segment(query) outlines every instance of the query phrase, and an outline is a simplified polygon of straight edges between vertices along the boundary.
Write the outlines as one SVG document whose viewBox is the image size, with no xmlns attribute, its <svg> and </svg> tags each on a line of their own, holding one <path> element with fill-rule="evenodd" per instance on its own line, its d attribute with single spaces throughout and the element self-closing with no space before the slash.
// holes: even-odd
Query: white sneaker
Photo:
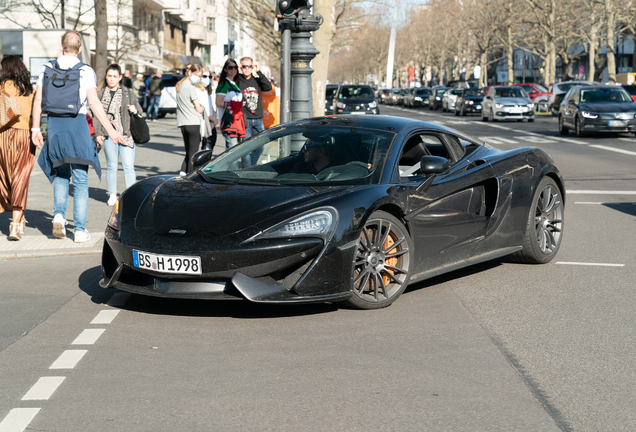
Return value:
<svg viewBox="0 0 636 432">
<path fill-rule="evenodd" d="M 53 235 L 58 238 L 65 238 L 66 236 L 66 232 L 65 225 L 67 225 L 67 222 L 61 214 L 57 214 L 54 216 L 53 223 Z"/>
<path fill-rule="evenodd" d="M 109 196 L 108 203 L 107 201 L 108 206 L 114 206 L 114 205 L 117 200 L 117 194 L 110 194 Z"/>
<path fill-rule="evenodd" d="M 89 232 L 86 230 L 82 231 L 78 231 L 74 233 L 74 239 L 75 243 L 80 243 L 89 241 L 91 237 L 90 236 Z"/>
</svg>

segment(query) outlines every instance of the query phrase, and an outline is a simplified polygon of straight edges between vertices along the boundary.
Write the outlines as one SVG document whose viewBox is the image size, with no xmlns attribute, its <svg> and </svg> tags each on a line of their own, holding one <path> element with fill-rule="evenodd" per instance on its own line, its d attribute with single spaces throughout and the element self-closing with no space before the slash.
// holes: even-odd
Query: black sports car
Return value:
<svg viewBox="0 0 636 432">
<path fill-rule="evenodd" d="M 636 132 L 636 104 L 629 93 L 621 87 L 615 86 L 577 86 L 569 90 L 559 108 L 558 125 L 560 134 L 566 135 L 572 127 L 578 137 L 588 132 Z"/>
<path fill-rule="evenodd" d="M 307 119 L 274 127 L 212 159 L 210 151 L 199 152 L 192 158 L 197 170 L 186 177 L 157 176 L 140 181 L 126 190 L 114 206 L 106 228 L 100 286 L 155 296 L 208 299 L 241 299 L 269 303 L 344 302 L 353 307 L 369 309 L 387 306 L 397 299 L 408 284 L 469 265 L 507 255 L 521 262 L 547 263 L 555 256 L 562 239 L 565 191 L 563 180 L 551 157 L 540 149 L 527 147 L 503 152 L 444 126 L 399 117 L 350 115 Z M 246 154 L 261 154 L 254 166 L 243 165 Z"/>
</svg>

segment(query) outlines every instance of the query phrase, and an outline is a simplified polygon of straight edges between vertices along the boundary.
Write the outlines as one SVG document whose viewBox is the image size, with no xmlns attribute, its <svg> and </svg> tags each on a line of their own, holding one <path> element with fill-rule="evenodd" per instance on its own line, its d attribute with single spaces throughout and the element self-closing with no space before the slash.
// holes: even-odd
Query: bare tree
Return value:
<svg viewBox="0 0 636 432">
<path fill-rule="evenodd" d="M 108 63 L 107 56 L 108 32 L 107 9 L 107 0 L 95 0 L 95 33 L 96 37 L 95 62 L 94 66 L 97 77 L 101 77 L 104 76 Z"/>
</svg>

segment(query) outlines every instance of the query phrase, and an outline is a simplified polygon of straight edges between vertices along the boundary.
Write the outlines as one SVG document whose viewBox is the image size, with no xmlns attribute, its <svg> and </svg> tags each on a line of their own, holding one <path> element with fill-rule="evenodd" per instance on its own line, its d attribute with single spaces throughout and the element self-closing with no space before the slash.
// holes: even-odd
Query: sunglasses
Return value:
<svg viewBox="0 0 636 432">
<path fill-rule="evenodd" d="M 208 75 L 202 75 L 202 78 L 209 78 L 212 76 Z"/>
<path fill-rule="evenodd" d="M 239 68 L 235 65 L 233 66 L 229 66 L 229 64 L 226 68 L 226 69 L 231 70 L 236 70 Z"/>
<path fill-rule="evenodd" d="M 254 66 L 250 65 L 242 65 L 241 67 L 244 69 L 250 69 Z"/>
</svg>

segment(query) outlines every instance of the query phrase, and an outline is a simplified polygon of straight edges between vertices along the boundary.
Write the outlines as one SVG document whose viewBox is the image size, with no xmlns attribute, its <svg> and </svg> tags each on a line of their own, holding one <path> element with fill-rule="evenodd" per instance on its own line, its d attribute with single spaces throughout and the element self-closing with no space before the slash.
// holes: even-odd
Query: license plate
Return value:
<svg viewBox="0 0 636 432">
<path fill-rule="evenodd" d="M 175 274 L 183 274 L 198 275 L 202 274 L 201 267 L 201 259 L 197 256 L 183 256 L 156 254 L 149 253 L 141 251 L 133 250 L 133 262 L 135 267 L 166 273 Z"/>
<path fill-rule="evenodd" d="M 611 120 L 609 121 L 608 122 L 608 126 L 613 127 L 625 127 L 629 124 L 628 123 L 627 121 L 617 120 Z"/>
<path fill-rule="evenodd" d="M 481 105 L 477 105 L 476 108 L 477 109 L 481 109 L 482 108 Z"/>
<path fill-rule="evenodd" d="M 367 113 L 364 111 L 355 111 L 357 112 L 352 112 L 349 114 L 358 115 L 364 115 Z"/>
</svg>

